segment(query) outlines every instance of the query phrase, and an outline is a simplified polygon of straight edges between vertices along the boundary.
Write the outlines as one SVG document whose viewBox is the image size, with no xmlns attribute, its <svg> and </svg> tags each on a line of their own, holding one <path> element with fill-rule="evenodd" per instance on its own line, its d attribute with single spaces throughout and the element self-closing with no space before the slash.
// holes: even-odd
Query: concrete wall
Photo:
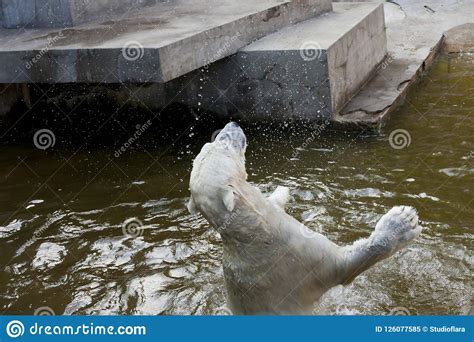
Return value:
<svg viewBox="0 0 474 342">
<path fill-rule="evenodd" d="M 0 27 L 1 29 L 4 25 L 3 22 L 4 24 L 3 17 L 3 10 L 2 1 L 4 0 L 0 0 Z"/>
<path fill-rule="evenodd" d="M 10 28 L 29 27 L 59 27 L 70 26 L 72 23 L 69 7 L 69 0 L 1 0 L 1 9 L 3 20 L 3 27 Z"/>
<path fill-rule="evenodd" d="M 108 20 L 110 16 L 132 12 L 143 7 L 156 5 L 158 3 L 169 3 L 176 0 L 86 0 L 69 0 L 72 20 L 74 25 L 75 25 L 92 20 L 100 19 L 104 20 Z"/>
<path fill-rule="evenodd" d="M 361 21 L 349 32 L 331 46 L 328 50 L 328 59 L 329 77 L 331 81 L 332 112 L 335 113 L 339 112 L 369 78 L 372 76 L 376 66 L 383 60 L 387 52 L 386 43 L 386 38 L 383 6 L 379 6 Z M 342 4 L 338 6 L 346 6 Z"/>
<path fill-rule="evenodd" d="M 107 20 L 113 15 L 125 13 L 141 7 L 154 5 L 158 3 L 170 2 L 175 0 L 75 0 L 0 0 L 0 24 L 6 28 L 17 28 L 21 27 L 32 28 L 61 27 L 66 27 L 76 25 L 91 20 L 100 19 Z"/>
<path fill-rule="evenodd" d="M 23 98 L 22 91 L 21 92 L 22 85 L 18 84 L 12 84 L 8 85 L 0 84 L 0 125 L 3 124 L 7 116 L 11 111 L 14 106 Z"/>
<path fill-rule="evenodd" d="M 218 115 L 235 118 L 242 117 L 261 119 L 268 118 L 283 120 L 292 118 L 307 119 L 325 119 L 331 117 L 331 108 L 326 56 L 322 55 L 320 59 L 305 62 L 302 66 L 300 51 L 243 51 L 212 64 L 203 73 L 197 72 L 191 73 L 165 84 L 164 88 L 167 95 L 166 102 L 177 103 L 193 108 L 212 112 Z"/>
<path fill-rule="evenodd" d="M 467 23 L 455 27 L 449 30 L 444 33 L 443 50 L 446 53 L 474 53 L 474 23 Z"/>
</svg>

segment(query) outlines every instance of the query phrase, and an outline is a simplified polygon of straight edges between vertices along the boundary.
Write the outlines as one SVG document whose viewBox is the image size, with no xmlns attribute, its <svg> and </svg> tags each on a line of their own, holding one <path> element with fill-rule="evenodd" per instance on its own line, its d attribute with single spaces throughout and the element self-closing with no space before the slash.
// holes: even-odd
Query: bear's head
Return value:
<svg viewBox="0 0 474 342">
<path fill-rule="evenodd" d="M 235 199 L 235 186 L 241 182 L 246 181 L 247 175 L 245 168 L 245 153 L 247 145 L 247 140 L 245 134 L 238 124 L 234 122 L 230 122 L 221 130 L 216 135 L 212 142 L 205 144 L 194 161 L 190 181 L 191 198 L 188 204 L 188 208 L 191 213 L 201 212 L 209 217 L 223 215 L 227 212 L 233 211 Z"/>
<path fill-rule="evenodd" d="M 225 149 L 233 152 L 240 155 L 244 156 L 246 150 L 247 144 L 247 140 L 245 135 L 243 131 L 238 124 L 234 122 L 230 122 L 222 130 L 218 131 L 218 133 L 215 137 L 213 143 Z"/>
</svg>

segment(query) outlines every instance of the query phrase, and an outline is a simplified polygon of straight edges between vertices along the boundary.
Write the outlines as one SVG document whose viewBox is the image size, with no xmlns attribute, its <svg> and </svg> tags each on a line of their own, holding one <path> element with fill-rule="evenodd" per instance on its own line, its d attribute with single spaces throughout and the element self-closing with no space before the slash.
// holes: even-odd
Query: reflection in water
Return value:
<svg viewBox="0 0 474 342">
<path fill-rule="evenodd" d="M 60 314 L 225 314 L 225 292 L 222 279 L 220 239 L 202 217 L 189 215 L 185 207 L 191 161 L 202 145 L 222 123 L 198 123 L 174 138 L 155 138 L 161 135 L 154 130 L 152 137 L 141 137 L 141 144 L 116 157 L 114 148 L 60 144 L 61 133 L 54 149 L 47 151 L 38 150 L 31 144 L 9 144 L 1 147 L 0 162 L 1 183 L 0 242 L 0 309 L 5 314 L 32 314 L 38 307 L 47 306 Z M 344 244 L 368 235 L 381 215 L 394 205 L 403 204 L 417 207 L 425 228 L 423 234 L 414 244 L 360 276 L 351 286 L 331 289 L 315 307 L 316 314 L 385 314 L 395 307 L 407 308 L 412 314 L 467 314 L 471 306 L 473 254 L 472 231 L 474 224 L 473 194 L 474 174 L 473 154 L 474 60 L 470 57 L 442 58 L 380 135 L 364 132 L 335 131 L 330 128 L 319 129 L 316 135 L 308 128 L 290 126 L 277 129 L 270 125 L 243 125 L 248 137 L 247 166 L 250 180 L 267 193 L 279 185 L 290 186 L 292 198 L 288 211 L 311 228 L 324 234 L 337 243 Z M 393 149 L 387 139 L 394 129 L 405 129 L 412 140 L 408 147 Z M 131 219 L 141 223 L 132 230 L 124 229 L 124 223 Z"/>
</svg>

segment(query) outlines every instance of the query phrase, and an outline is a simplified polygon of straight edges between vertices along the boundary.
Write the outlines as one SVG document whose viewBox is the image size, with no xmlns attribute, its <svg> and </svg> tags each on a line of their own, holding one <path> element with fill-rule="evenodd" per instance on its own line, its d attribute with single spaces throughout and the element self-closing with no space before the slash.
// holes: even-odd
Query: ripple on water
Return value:
<svg viewBox="0 0 474 342">
<path fill-rule="evenodd" d="M 383 191 L 379 189 L 373 188 L 363 188 L 361 189 L 354 189 L 346 190 L 345 189 L 344 194 L 349 197 L 370 197 L 377 198 L 388 197 L 390 198 L 395 196 L 396 194 L 392 192 L 387 191 Z"/>
<path fill-rule="evenodd" d="M 133 264 L 130 263 L 133 257 L 143 249 L 151 245 L 140 238 L 121 237 L 102 238 L 94 242 L 90 248 L 90 251 L 87 255 L 86 259 L 81 262 L 77 265 L 77 268 L 100 269 L 106 268 L 108 269 L 112 267 L 116 268 L 120 267 L 121 271 L 129 271 L 133 269 Z"/>
<path fill-rule="evenodd" d="M 44 242 L 39 246 L 36 254 L 32 262 L 32 267 L 36 269 L 50 269 L 60 264 L 63 260 L 66 253 L 66 247 L 50 242 Z"/>
<path fill-rule="evenodd" d="M 444 174 L 450 177 L 462 177 L 468 175 L 474 174 L 474 169 L 470 169 L 466 167 L 462 167 L 458 168 L 444 168 L 439 170 L 439 172 Z"/>
<path fill-rule="evenodd" d="M 0 238 L 7 238 L 19 231 L 20 231 L 23 223 L 23 221 L 16 219 L 15 219 L 6 226 L 0 226 Z"/>
</svg>

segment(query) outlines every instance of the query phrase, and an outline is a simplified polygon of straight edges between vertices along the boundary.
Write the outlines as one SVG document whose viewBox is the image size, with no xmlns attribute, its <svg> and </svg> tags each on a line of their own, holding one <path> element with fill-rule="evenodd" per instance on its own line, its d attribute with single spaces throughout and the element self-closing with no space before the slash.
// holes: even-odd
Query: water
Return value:
<svg viewBox="0 0 474 342">
<path fill-rule="evenodd" d="M 177 130 L 165 133 L 157 122 L 139 140 L 117 157 L 115 152 L 131 135 L 108 127 L 93 129 L 102 140 L 107 133 L 120 142 L 114 146 L 73 142 L 74 137 L 88 135 L 88 128 L 68 137 L 68 129 L 76 132 L 83 126 L 48 123 L 56 134 L 56 146 L 45 151 L 35 148 L 30 140 L 4 144 L 0 156 L 0 251 L 0 309 L 3 314 L 31 314 L 39 308 L 47 306 L 57 314 L 224 314 L 225 292 L 222 279 L 220 238 L 201 217 L 191 216 L 185 208 L 191 162 L 202 145 L 222 123 L 192 117 Z M 421 237 L 406 249 L 361 275 L 350 286 L 333 288 L 315 307 L 316 313 L 339 314 L 386 314 L 393 309 L 418 315 L 468 314 L 472 301 L 474 199 L 474 120 L 474 57 L 442 57 L 380 134 L 335 130 L 329 127 L 303 128 L 290 125 L 284 129 L 268 125 L 243 125 L 248 137 L 247 166 L 250 181 L 267 193 L 280 184 L 290 187 L 293 198 L 287 211 L 340 245 L 369 235 L 379 217 L 392 206 L 402 204 L 416 206 L 425 227 Z M 389 135 L 396 129 L 407 130 L 411 140 L 410 145 L 398 150 L 390 146 Z M 139 231 L 131 229 L 137 219 L 144 225 Z M 42 120 L 38 113 L 27 122 Z M 124 232 L 124 221 L 130 230 Z"/>
</svg>

